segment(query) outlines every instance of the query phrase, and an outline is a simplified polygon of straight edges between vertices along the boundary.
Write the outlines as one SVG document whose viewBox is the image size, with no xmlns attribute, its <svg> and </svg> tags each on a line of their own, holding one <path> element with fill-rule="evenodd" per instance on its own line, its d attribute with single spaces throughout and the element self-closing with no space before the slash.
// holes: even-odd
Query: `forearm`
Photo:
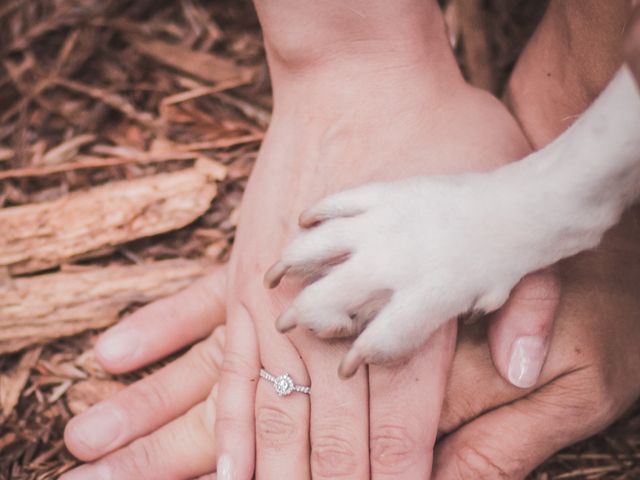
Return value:
<svg viewBox="0 0 640 480">
<path fill-rule="evenodd" d="M 347 111 L 353 108 L 354 90 L 365 87 L 371 90 L 372 101 L 392 89 L 409 89 L 413 87 L 395 83 L 395 78 L 421 78 L 421 82 L 439 96 L 454 85 L 462 85 L 464 81 L 448 42 L 441 10 L 435 0 L 400 0 L 396 2 L 351 0 L 340 2 L 320 2 L 309 0 L 256 0 L 255 4 L 262 26 L 267 57 L 273 82 L 275 109 L 279 108 L 284 98 L 291 98 L 296 92 L 305 99 L 305 106 L 321 116 L 324 112 Z M 314 103 L 315 97 L 322 97 L 322 104 L 319 109 Z M 415 73 L 419 75 L 406 75 L 401 72 Z M 359 111 L 363 105 L 356 105 Z"/>
<path fill-rule="evenodd" d="M 436 49 L 428 43 L 439 38 L 439 30 L 443 28 L 440 10 L 435 0 L 401 0 L 390 2 L 383 0 L 364 1 L 360 0 L 348 0 L 337 2 L 306 0 L 255 0 L 255 4 L 262 28 L 269 61 L 290 68 L 303 69 L 331 61 L 338 56 L 349 56 L 351 61 L 358 63 L 372 54 L 382 53 L 419 56 Z"/>
<path fill-rule="evenodd" d="M 524 202 L 519 208 L 522 226 L 514 229 L 522 232 L 523 251 L 536 251 L 543 255 L 535 260 L 540 263 L 532 267 L 539 268 L 598 245 L 606 231 L 618 222 L 622 212 L 634 202 L 640 192 L 640 136 L 638 130 L 640 123 L 640 92 L 626 66 L 620 70 L 601 95 L 574 124 L 550 144 L 521 161 L 503 168 L 501 184 L 520 186 L 517 192 L 513 191 L 511 196 L 515 202 Z M 509 212 L 514 211 L 508 201 L 504 203 Z"/>
<path fill-rule="evenodd" d="M 572 124 L 603 90 L 623 61 L 623 43 L 625 28 L 628 22 L 630 6 L 628 0 L 614 0 L 603 2 L 596 0 L 553 0 L 539 26 L 518 61 L 507 87 L 506 101 L 534 147 L 540 148 L 550 142 Z"/>
</svg>

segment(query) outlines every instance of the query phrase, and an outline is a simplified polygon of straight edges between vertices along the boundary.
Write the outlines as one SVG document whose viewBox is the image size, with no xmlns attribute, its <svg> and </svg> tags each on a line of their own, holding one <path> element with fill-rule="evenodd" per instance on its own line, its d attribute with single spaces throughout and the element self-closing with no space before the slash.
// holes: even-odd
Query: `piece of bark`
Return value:
<svg viewBox="0 0 640 480">
<path fill-rule="evenodd" d="M 41 347 L 37 347 L 24 353 L 22 357 L 16 366 L 9 373 L 0 375 L 0 405 L 3 416 L 6 418 L 10 415 L 17 404 L 21 394 L 28 380 L 31 369 L 35 366 L 39 358 L 41 351 Z"/>
<path fill-rule="evenodd" d="M 70 194 L 54 201 L 0 209 L 0 267 L 6 267 L 11 274 L 29 273 L 53 267 L 78 257 L 88 257 L 117 245 L 133 240 L 177 229 L 192 222 L 207 210 L 217 191 L 215 180 L 219 173 L 219 167 L 201 159 L 193 168 L 133 180 L 111 183 L 85 191 Z"/>
<path fill-rule="evenodd" d="M 57 338 L 73 335 L 86 330 L 105 327 L 117 321 L 120 313 L 132 304 L 146 303 L 181 290 L 213 267 L 209 262 L 198 260 L 166 260 L 152 263 L 129 266 L 110 266 L 75 272 L 63 272 L 13 279 L 0 286 L 0 354 L 19 350 L 33 344 L 44 343 Z"/>
</svg>

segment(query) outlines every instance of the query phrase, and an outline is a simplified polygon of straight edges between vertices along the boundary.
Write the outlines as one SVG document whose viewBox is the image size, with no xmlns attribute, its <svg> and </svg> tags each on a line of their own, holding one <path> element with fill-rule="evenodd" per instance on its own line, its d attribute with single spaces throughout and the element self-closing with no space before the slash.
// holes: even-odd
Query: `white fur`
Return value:
<svg viewBox="0 0 640 480">
<path fill-rule="evenodd" d="M 454 176 L 416 177 L 394 182 L 370 184 L 330 196 L 304 214 L 323 223 L 302 231 L 284 251 L 281 262 L 291 273 L 327 273 L 302 291 L 292 305 L 297 323 L 311 328 L 323 337 L 359 334 L 353 348 L 367 361 L 386 360 L 404 356 L 423 343 L 442 324 L 460 314 L 475 310 L 494 311 L 505 302 L 514 286 L 524 275 L 552 264 L 565 257 L 597 246 L 604 232 L 618 221 L 622 211 L 640 194 L 640 97 L 630 73 L 624 67 L 597 101 L 571 128 L 547 147 L 522 160 L 489 173 Z M 328 261 L 347 254 L 346 260 L 332 267 Z"/>
</svg>

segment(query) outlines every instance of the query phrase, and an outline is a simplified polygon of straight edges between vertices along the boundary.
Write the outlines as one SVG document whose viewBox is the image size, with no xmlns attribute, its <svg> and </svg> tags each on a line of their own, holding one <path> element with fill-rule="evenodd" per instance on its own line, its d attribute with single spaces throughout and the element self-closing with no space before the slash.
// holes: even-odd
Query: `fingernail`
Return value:
<svg viewBox="0 0 640 480">
<path fill-rule="evenodd" d="M 218 480 L 235 480 L 235 472 L 234 474 L 231 458 L 228 454 L 223 454 L 218 459 L 216 472 Z"/>
<path fill-rule="evenodd" d="M 103 464 L 101 465 L 87 465 L 79 467 L 64 474 L 58 479 L 60 480 L 112 480 L 111 470 L 107 465 Z"/>
<path fill-rule="evenodd" d="M 508 370 L 508 377 L 510 382 L 514 385 L 521 388 L 530 388 L 536 384 L 543 365 L 546 351 L 544 339 L 536 336 L 523 336 L 518 338 L 513 342 L 511 355 Z"/>
<path fill-rule="evenodd" d="M 140 344 L 140 339 L 138 334 L 133 328 L 123 328 L 119 327 L 104 334 L 98 341 L 95 348 L 98 355 L 103 359 L 110 363 L 117 364 L 129 359 L 135 354 Z"/>
<path fill-rule="evenodd" d="M 71 433 L 80 442 L 90 449 L 104 453 L 108 446 L 114 443 L 123 431 L 124 422 L 122 416 L 112 406 L 106 405 L 95 407 L 75 419 Z"/>
<path fill-rule="evenodd" d="M 288 331 L 292 329 L 296 326 L 296 314 L 294 308 L 289 308 L 283 313 L 281 315 L 276 321 L 276 329 L 282 333 L 286 333 Z"/>
</svg>

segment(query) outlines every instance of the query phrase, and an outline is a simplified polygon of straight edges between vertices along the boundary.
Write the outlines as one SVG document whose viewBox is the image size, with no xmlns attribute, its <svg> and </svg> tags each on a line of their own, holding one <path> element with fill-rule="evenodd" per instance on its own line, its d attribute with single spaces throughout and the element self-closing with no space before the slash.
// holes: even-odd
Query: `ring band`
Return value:
<svg viewBox="0 0 640 480">
<path fill-rule="evenodd" d="M 296 385 L 291 377 L 288 373 L 276 377 L 265 370 L 266 369 L 260 368 L 260 377 L 272 383 L 275 391 L 278 396 L 287 396 L 294 392 L 302 393 L 309 395 L 311 390 L 309 386 Z"/>
</svg>

